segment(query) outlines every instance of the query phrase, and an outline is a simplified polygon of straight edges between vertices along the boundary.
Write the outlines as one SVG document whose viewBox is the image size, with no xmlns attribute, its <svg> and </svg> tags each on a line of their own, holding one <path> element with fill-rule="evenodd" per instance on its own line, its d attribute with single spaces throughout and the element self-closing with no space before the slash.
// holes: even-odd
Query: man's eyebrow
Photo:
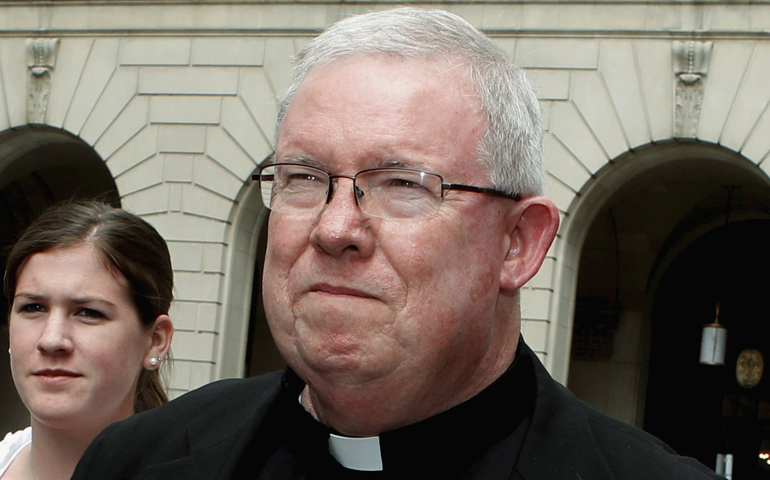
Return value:
<svg viewBox="0 0 770 480">
<path fill-rule="evenodd" d="M 274 157 L 275 163 L 294 163 L 306 165 L 315 167 L 320 168 L 325 168 L 322 162 L 320 162 L 311 156 L 305 155 L 286 155 L 279 158 L 276 156 Z"/>
</svg>

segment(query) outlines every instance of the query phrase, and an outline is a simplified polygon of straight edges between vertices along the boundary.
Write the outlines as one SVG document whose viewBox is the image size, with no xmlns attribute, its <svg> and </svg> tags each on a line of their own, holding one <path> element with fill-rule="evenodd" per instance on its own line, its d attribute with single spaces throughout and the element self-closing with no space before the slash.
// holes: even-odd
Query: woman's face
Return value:
<svg viewBox="0 0 770 480">
<path fill-rule="evenodd" d="M 84 428 L 99 431 L 107 425 L 132 414 L 135 388 L 143 364 L 148 365 L 153 334 L 141 325 L 135 306 L 127 289 L 127 282 L 123 276 L 106 268 L 107 262 L 96 248 L 88 244 L 36 253 L 27 259 L 20 269 L 9 321 L 12 375 L 21 398 L 31 413 L 33 421 L 54 428 Z"/>
</svg>

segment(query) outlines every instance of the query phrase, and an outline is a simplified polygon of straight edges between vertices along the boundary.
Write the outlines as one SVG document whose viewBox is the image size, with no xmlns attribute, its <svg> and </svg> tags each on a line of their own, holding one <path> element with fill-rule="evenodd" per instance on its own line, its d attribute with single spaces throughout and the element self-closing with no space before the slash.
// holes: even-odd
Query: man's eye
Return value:
<svg viewBox="0 0 770 480">
<path fill-rule="evenodd" d="M 393 187 L 416 188 L 424 188 L 423 185 L 417 182 L 402 178 L 393 178 L 389 181 L 389 185 Z"/>
<path fill-rule="evenodd" d="M 316 175 L 305 173 L 295 173 L 297 174 L 292 174 L 287 177 L 287 181 L 291 183 L 292 182 L 317 182 L 321 179 Z"/>
</svg>

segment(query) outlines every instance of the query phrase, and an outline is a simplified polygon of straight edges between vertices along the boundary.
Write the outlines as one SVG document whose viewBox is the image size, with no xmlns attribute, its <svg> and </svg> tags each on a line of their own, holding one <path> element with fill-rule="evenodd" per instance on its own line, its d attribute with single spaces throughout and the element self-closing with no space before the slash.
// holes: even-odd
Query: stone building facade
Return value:
<svg viewBox="0 0 770 480">
<path fill-rule="evenodd" d="M 759 222 L 746 241 L 744 265 L 758 264 L 767 251 L 757 233 L 770 215 L 770 187 L 766 170 L 770 156 L 770 5 L 769 1 L 496 1 L 422 3 L 456 12 L 493 37 L 528 73 L 542 103 L 546 132 L 547 192 L 562 213 L 559 234 L 540 273 L 522 290 L 523 334 L 554 376 L 595 406 L 643 427 L 657 337 L 666 331 L 654 323 L 668 272 L 688 247 L 731 221 Z M 173 393 L 177 395 L 220 378 L 238 376 L 279 367 L 260 310 L 260 268 L 266 215 L 250 175 L 271 151 L 277 95 L 288 85 L 292 56 L 324 27 L 346 15 L 394 6 L 390 2 L 120 1 L 67 1 L 56 2 L 8 1 L 0 3 L 0 199 L 12 218 L 4 223 L 6 243 L 37 208 L 53 200 L 76 195 L 118 194 L 123 207 L 150 221 L 170 244 L 176 281 Z M 711 300 L 707 311 L 685 334 L 687 350 L 698 347 L 700 324 L 713 320 Z M 12 384 L 0 380 L 0 406 L 12 395 Z M 723 276 L 711 283 L 732 283 Z"/>
</svg>

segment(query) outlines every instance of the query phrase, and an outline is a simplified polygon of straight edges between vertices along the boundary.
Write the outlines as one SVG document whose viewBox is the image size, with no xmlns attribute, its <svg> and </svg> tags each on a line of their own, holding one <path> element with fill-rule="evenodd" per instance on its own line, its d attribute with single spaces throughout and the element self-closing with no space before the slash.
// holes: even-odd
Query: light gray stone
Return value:
<svg viewBox="0 0 770 480">
<path fill-rule="evenodd" d="M 222 127 L 237 143 L 250 158 L 256 163 L 270 153 L 271 149 L 269 142 L 261 135 L 256 134 L 259 130 L 255 121 L 241 100 L 238 98 L 224 98 L 223 104 Z"/>
<path fill-rule="evenodd" d="M 119 149 L 129 141 L 139 132 L 143 130 L 147 124 L 148 106 L 148 98 L 135 97 L 115 120 L 111 123 L 106 131 L 101 136 L 98 141 L 94 146 L 95 150 L 105 159 L 109 158 Z"/>
<path fill-rule="evenodd" d="M 175 272 L 202 272 L 203 244 L 190 242 L 167 242 L 172 261 L 173 267 Z M 191 318 L 195 320 L 195 314 Z"/>
<path fill-rule="evenodd" d="M 767 134 L 770 132 L 770 108 L 766 108 L 764 112 L 757 122 L 754 128 L 750 134 L 741 152 L 747 158 L 755 163 L 763 162 L 764 165 L 770 152 L 770 135 Z"/>
<path fill-rule="evenodd" d="M 188 38 L 125 38 L 121 40 L 121 46 L 120 61 L 121 65 L 188 65 L 190 62 L 191 45 L 192 39 Z"/>
<path fill-rule="evenodd" d="M 136 93 L 137 72 L 136 68 L 124 67 L 117 70 L 113 75 L 82 128 L 80 135 L 87 143 L 95 144 L 106 130 L 124 110 Z M 146 116 L 141 123 L 146 125 Z"/>
<path fill-rule="evenodd" d="M 183 199 L 184 187 L 178 183 L 168 184 L 169 194 L 169 212 L 183 212 Z"/>
<path fill-rule="evenodd" d="M 548 289 L 554 290 L 555 286 L 553 284 L 553 274 L 556 267 L 556 262 L 554 257 L 549 257 L 544 259 L 542 266 L 531 280 L 526 285 L 531 288 Z"/>
<path fill-rule="evenodd" d="M 271 85 L 271 90 L 280 95 L 288 88 L 292 77 L 292 60 L 296 53 L 293 42 L 288 39 L 268 39 L 266 44 L 264 68 L 266 77 Z"/>
<path fill-rule="evenodd" d="M 155 155 L 157 142 L 158 128 L 154 127 L 145 127 L 127 141 L 118 149 L 112 154 L 106 157 L 101 157 L 106 159 L 106 163 L 113 176 L 117 176 L 131 168 L 135 165 Z"/>
<path fill-rule="evenodd" d="M 715 143 L 719 143 L 726 120 L 734 100 L 741 81 L 746 71 L 751 54 L 753 45 L 740 42 L 715 42 L 708 75 L 705 80 L 705 92 L 701 111 L 698 138 Z"/>
<path fill-rule="evenodd" d="M 221 242 L 225 237 L 227 226 L 225 222 L 218 221 L 213 219 L 179 213 L 173 213 L 164 215 L 146 216 L 145 219 L 151 222 L 161 235 L 167 241 L 188 241 L 211 242 Z"/>
<path fill-rule="evenodd" d="M 158 146 L 159 152 L 166 153 L 205 153 L 206 127 L 202 126 L 184 125 L 161 125 Z"/>
<path fill-rule="evenodd" d="M 210 333 L 191 332 L 181 331 L 175 334 L 175 341 L 173 354 L 175 359 L 202 362 L 210 361 L 213 357 L 215 340 L 216 337 Z M 194 388 L 200 385 L 195 385 L 195 382 L 191 382 L 191 387 Z M 211 381 L 208 378 L 206 382 Z"/>
<path fill-rule="evenodd" d="M 192 214 L 223 221 L 227 221 L 230 216 L 230 212 L 233 205 L 230 200 L 198 186 L 194 185 L 180 184 L 179 187 L 183 192 L 182 208 L 185 213 Z"/>
<path fill-rule="evenodd" d="M 615 110 L 620 121 L 628 143 L 627 147 L 634 148 L 649 143 L 651 138 L 647 116 L 642 95 L 634 49 L 631 41 L 602 41 L 600 55 L 601 59 L 599 68 L 611 98 Z"/>
<path fill-rule="evenodd" d="M 121 197 L 121 202 L 124 208 L 139 215 L 149 215 L 167 212 L 169 203 L 169 189 L 162 184 L 143 189 Z M 117 180 L 118 189 L 120 190 L 120 179 Z"/>
<path fill-rule="evenodd" d="M 8 111 L 7 104 L 5 98 L 5 91 L 2 78 L 2 75 L 0 75 L 0 131 L 4 131 L 10 127 L 10 121 L 8 115 Z M 0 55 L 0 63 L 2 63 L 2 58 Z"/>
<path fill-rule="evenodd" d="M 612 160 L 629 149 L 625 134 L 618 119 L 616 108 L 607 90 L 601 75 L 595 71 L 579 71 L 573 73 L 572 86 L 572 99 L 580 114 L 591 130 L 592 136 L 598 139 L 605 154 L 604 160 L 608 157 Z"/>
<path fill-rule="evenodd" d="M 233 95 L 237 93 L 238 75 L 238 70 L 234 68 L 220 67 L 141 67 L 139 77 L 139 92 L 143 94 L 168 95 Z"/>
<path fill-rule="evenodd" d="M 671 138 L 673 134 L 673 86 L 674 82 L 671 70 L 672 61 L 671 56 L 671 43 L 666 41 L 647 41 L 643 42 L 635 42 L 634 47 L 638 64 L 639 79 L 640 87 L 643 93 L 645 105 L 645 111 L 648 117 L 649 129 L 652 141 L 659 141 Z"/>
<path fill-rule="evenodd" d="M 219 291 L 222 276 L 217 274 L 192 273 L 188 272 L 175 272 L 175 289 L 177 293 L 177 297 L 182 300 L 186 300 L 204 302 L 217 302 Z"/>
<path fill-rule="evenodd" d="M 194 331 L 196 326 L 197 313 L 199 303 L 174 299 L 171 305 L 169 315 L 171 318 L 174 325 L 175 331 Z M 169 243 L 169 247 L 172 259 L 172 263 L 175 267 L 177 262 L 174 252 L 171 249 L 172 243 Z"/>
<path fill-rule="evenodd" d="M 25 49 L 25 39 L 17 38 L 0 38 L 0 68 L 5 96 L 5 103 L 9 127 L 16 127 L 27 124 L 26 112 L 27 84 L 28 70 Z"/>
<path fill-rule="evenodd" d="M 549 174 L 547 174 L 545 184 L 545 195 L 553 201 L 561 212 L 567 212 L 571 204 L 575 197 L 576 192 Z"/>
<path fill-rule="evenodd" d="M 122 196 L 129 195 L 147 188 L 161 184 L 163 176 L 163 162 L 161 156 L 153 156 L 120 175 L 115 178 L 119 191 Z"/>
<path fill-rule="evenodd" d="M 577 192 L 591 177 L 591 174 L 564 146 L 557 138 L 550 134 L 544 135 L 544 144 L 545 160 L 547 171 L 554 177 Z"/>
<path fill-rule="evenodd" d="M 243 187 L 244 181 L 233 173 L 208 157 L 199 156 L 195 158 L 194 167 L 194 177 L 195 183 L 234 202 L 238 194 Z M 251 178 L 247 176 L 244 182 L 252 182 Z"/>
<path fill-rule="evenodd" d="M 81 79 L 76 89 L 72 103 L 63 123 L 65 129 L 79 134 L 83 126 L 116 69 L 119 40 L 110 38 L 98 38 L 94 42 L 82 74 Z"/>
<path fill-rule="evenodd" d="M 191 61 L 193 65 L 226 66 L 262 66 L 264 61 L 265 41 L 260 38 L 248 38 L 227 37 L 223 38 L 196 38 L 192 40 L 192 56 Z"/>
<path fill-rule="evenodd" d="M 207 361 L 205 362 L 196 362 L 191 365 L 190 386 L 191 389 L 196 389 L 209 383 L 214 379 L 213 374 L 214 370 L 211 361 Z M 200 333 L 197 335 L 208 335 L 207 341 L 210 338 L 213 343 L 216 339 L 216 337 L 209 333 Z M 213 359 L 214 349 L 213 344 L 210 351 Z"/>
<path fill-rule="evenodd" d="M 540 39 L 522 38 L 517 41 L 516 48 L 516 60 L 519 65 L 525 68 L 597 69 L 598 65 L 599 51 L 599 42 L 595 40 L 575 39 Z"/>
<path fill-rule="evenodd" d="M 46 120 L 48 125 L 62 127 L 66 115 L 70 107 L 76 89 L 84 69 L 87 58 L 94 41 L 93 39 L 77 38 L 62 38 L 60 44 L 56 69 L 53 81 Z"/>
<path fill-rule="evenodd" d="M 257 162 L 262 161 L 271 151 L 268 147 L 263 150 L 256 159 L 252 159 L 246 152 L 233 138 L 229 133 L 220 128 L 209 128 L 207 131 L 207 154 L 214 161 L 243 181 L 250 179 L 250 176 L 257 166 Z"/>
<path fill-rule="evenodd" d="M 597 172 L 608 160 L 607 155 L 596 139 L 591 129 L 580 114 L 575 105 L 570 102 L 557 102 L 552 105 L 551 110 L 550 130 L 575 157 L 582 164 L 592 173 Z"/>
<path fill-rule="evenodd" d="M 163 176 L 164 181 L 169 182 L 191 183 L 193 179 L 193 172 L 194 156 L 187 154 L 166 154 L 164 157 L 164 164 L 165 166 Z"/>
<path fill-rule="evenodd" d="M 552 292 L 548 289 L 528 288 L 521 289 L 521 317 L 530 320 L 538 320 L 547 321 L 549 318 L 549 309 Z"/>
<path fill-rule="evenodd" d="M 528 319 L 526 320 L 522 320 L 521 333 L 530 348 L 536 351 L 544 352 L 548 351 L 548 337 L 549 323 L 545 321 Z M 522 298 L 529 294 L 531 290 L 525 289 L 522 292 Z"/>
<path fill-rule="evenodd" d="M 273 141 L 275 134 L 275 124 L 278 106 L 278 99 L 272 90 L 268 81 L 265 75 L 264 69 L 243 69 L 241 73 L 239 90 L 242 101 L 251 115 L 256 121 L 260 131 L 265 139 L 269 142 Z"/>
<path fill-rule="evenodd" d="M 759 118 L 767 109 L 770 102 L 770 55 L 770 43 L 756 45 L 752 54 L 752 58 L 742 81 L 731 109 L 726 121 L 725 127 L 720 140 L 720 144 L 737 151 L 742 150 L 750 133 L 756 129 Z M 765 135 L 770 137 L 770 130 L 765 130 Z"/>
<path fill-rule="evenodd" d="M 219 331 L 217 323 L 218 323 L 219 307 L 216 303 L 201 303 L 198 310 L 197 329 L 200 332 L 207 332 L 216 333 Z"/>
<path fill-rule="evenodd" d="M 152 97 L 150 103 L 150 119 L 151 123 L 202 124 L 217 125 L 220 121 L 221 107 L 222 98 L 217 96 L 162 95 Z"/>
<path fill-rule="evenodd" d="M 533 69 L 528 69 L 526 72 L 528 78 L 532 84 L 539 100 L 565 100 L 569 99 L 571 71 L 565 70 Z"/>
</svg>

